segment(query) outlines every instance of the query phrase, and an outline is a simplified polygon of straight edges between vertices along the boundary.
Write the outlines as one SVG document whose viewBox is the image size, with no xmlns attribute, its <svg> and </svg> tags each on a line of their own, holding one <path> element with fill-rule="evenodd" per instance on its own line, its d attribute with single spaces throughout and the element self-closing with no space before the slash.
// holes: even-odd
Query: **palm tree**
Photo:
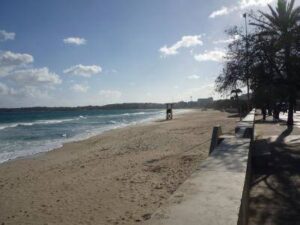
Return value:
<svg viewBox="0 0 300 225">
<path fill-rule="evenodd" d="M 250 24 L 254 25 L 260 29 L 259 35 L 264 37 L 265 39 L 274 40 L 276 43 L 273 48 L 277 48 L 277 56 L 282 65 L 281 68 L 281 76 L 285 78 L 285 81 L 289 91 L 288 101 L 289 99 L 288 125 L 293 125 L 293 112 L 295 105 L 297 89 L 297 84 L 295 84 L 295 80 L 297 75 L 295 70 L 293 72 L 291 62 L 292 57 L 293 49 L 296 44 L 297 40 L 297 32 L 299 32 L 300 11 L 300 7 L 294 8 L 294 4 L 295 0 L 291 0 L 288 4 L 286 0 L 278 0 L 276 9 L 273 9 L 269 4 L 269 8 L 271 12 L 270 14 L 260 12 L 262 19 L 258 18 L 254 18 L 256 22 Z"/>
</svg>

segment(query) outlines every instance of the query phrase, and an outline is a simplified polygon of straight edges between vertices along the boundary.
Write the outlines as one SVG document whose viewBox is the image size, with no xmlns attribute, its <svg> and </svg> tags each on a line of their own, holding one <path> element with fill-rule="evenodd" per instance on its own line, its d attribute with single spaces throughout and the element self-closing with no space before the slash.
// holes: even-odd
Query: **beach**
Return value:
<svg viewBox="0 0 300 225">
<path fill-rule="evenodd" d="M 184 114 L 178 115 L 174 120 L 168 121 L 161 120 L 149 123 L 111 130 L 85 140 L 64 144 L 64 146 L 46 153 L 38 154 L 31 157 L 14 160 L 0 164 L 0 224 L 63 224 L 67 225 L 82 224 L 141 224 L 150 218 L 152 213 L 165 202 L 168 198 L 187 177 L 196 169 L 200 162 L 207 157 L 209 148 L 212 129 L 214 125 L 220 125 L 225 133 L 233 133 L 237 118 L 224 112 L 209 110 L 205 111 L 193 110 Z"/>
</svg>

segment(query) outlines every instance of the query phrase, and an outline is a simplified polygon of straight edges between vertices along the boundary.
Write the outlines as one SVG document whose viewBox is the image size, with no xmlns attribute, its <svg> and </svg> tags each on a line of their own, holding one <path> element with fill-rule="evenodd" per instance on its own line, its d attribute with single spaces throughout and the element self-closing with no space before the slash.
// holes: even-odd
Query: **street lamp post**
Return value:
<svg viewBox="0 0 300 225">
<path fill-rule="evenodd" d="M 245 26 L 246 48 L 246 72 L 245 70 L 246 75 L 247 91 L 247 107 L 249 112 L 250 108 L 250 95 L 249 91 L 250 89 L 249 85 L 250 87 L 249 80 L 249 62 L 248 45 L 248 37 L 247 20 L 247 14 L 245 13 L 244 12 L 243 16 L 245 20 Z"/>
</svg>

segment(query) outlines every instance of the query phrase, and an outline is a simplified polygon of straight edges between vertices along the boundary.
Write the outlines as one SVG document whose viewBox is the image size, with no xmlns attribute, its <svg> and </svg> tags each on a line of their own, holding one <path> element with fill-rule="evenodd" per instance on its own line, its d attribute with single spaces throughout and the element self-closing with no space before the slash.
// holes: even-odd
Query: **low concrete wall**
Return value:
<svg viewBox="0 0 300 225">
<path fill-rule="evenodd" d="M 248 155 L 248 157 L 246 175 L 244 186 L 243 194 L 241 202 L 239 217 L 238 225 L 247 225 L 248 223 L 249 194 L 252 166 L 252 150 L 251 152 L 253 140 L 255 136 L 255 131 L 254 127 L 255 123 L 255 115 L 256 111 L 254 108 L 237 126 L 235 130 L 239 132 L 236 132 L 236 136 L 242 138 L 249 138 L 250 140 L 250 145 Z"/>
<path fill-rule="evenodd" d="M 254 108 L 242 121 L 238 123 L 235 129 L 236 137 L 241 138 L 250 138 L 252 141 L 253 139 L 254 126 L 255 112 L 256 111 Z"/>
<path fill-rule="evenodd" d="M 248 128 L 252 128 L 252 137 L 255 112 L 254 109 L 241 123 L 238 123 L 236 137 L 228 138 L 224 139 L 211 153 L 207 159 L 201 163 L 199 167 L 179 188 L 168 200 L 166 204 L 158 210 L 146 224 L 153 225 L 221 225 L 247 224 L 247 215 L 248 183 L 250 174 L 249 165 L 249 153 L 251 142 L 251 138 L 247 137 L 249 132 Z"/>
<path fill-rule="evenodd" d="M 212 135 L 211 140 L 210 148 L 209 150 L 209 154 L 211 154 L 215 148 L 216 148 L 220 141 L 220 136 L 222 135 L 222 131 L 221 126 L 218 125 L 218 126 L 213 127 Z"/>
</svg>

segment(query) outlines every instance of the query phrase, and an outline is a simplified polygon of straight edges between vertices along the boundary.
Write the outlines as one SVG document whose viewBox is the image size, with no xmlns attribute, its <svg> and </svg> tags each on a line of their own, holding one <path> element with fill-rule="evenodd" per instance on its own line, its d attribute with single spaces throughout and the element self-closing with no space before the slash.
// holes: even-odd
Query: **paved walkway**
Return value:
<svg viewBox="0 0 300 225">
<path fill-rule="evenodd" d="M 198 168 L 173 194 L 162 207 L 159 208 L 145 224 L 150 225 L 221 225 L 246 224 L 247 203 L 247 192 L 243 190 L 245 185 L 249 180 L 248 160 L 251 141 L 250 136 L 252 136 L 249 130 L 252 130 L 254 122 L 255 111 L 253 110 L 237 125 L 236 129 L 240 137 L 233 136 L 225 138 L 211 153 L 208 158 L 201 163 Z"/>
<path fill-rule="evenodd" d="M 255 128 L 256 132 L 256 139 L 254 143 L 253 162 L 254 166 L 250 192 L 249 219 L 249 225 L 258 225 L 262 224 L 267 225 L 300 225 L 300 113 L 296 113 L 294 117 L 295 119 L 295 126 L 291 127 L 287 127 L 285 122 L 287 115 L 280 114 L 281 122 L 274 123 L 271 117 L 267 117 L 267 121 L 263 122 L 260 115 L 257 116 Z"/>
</svg>

